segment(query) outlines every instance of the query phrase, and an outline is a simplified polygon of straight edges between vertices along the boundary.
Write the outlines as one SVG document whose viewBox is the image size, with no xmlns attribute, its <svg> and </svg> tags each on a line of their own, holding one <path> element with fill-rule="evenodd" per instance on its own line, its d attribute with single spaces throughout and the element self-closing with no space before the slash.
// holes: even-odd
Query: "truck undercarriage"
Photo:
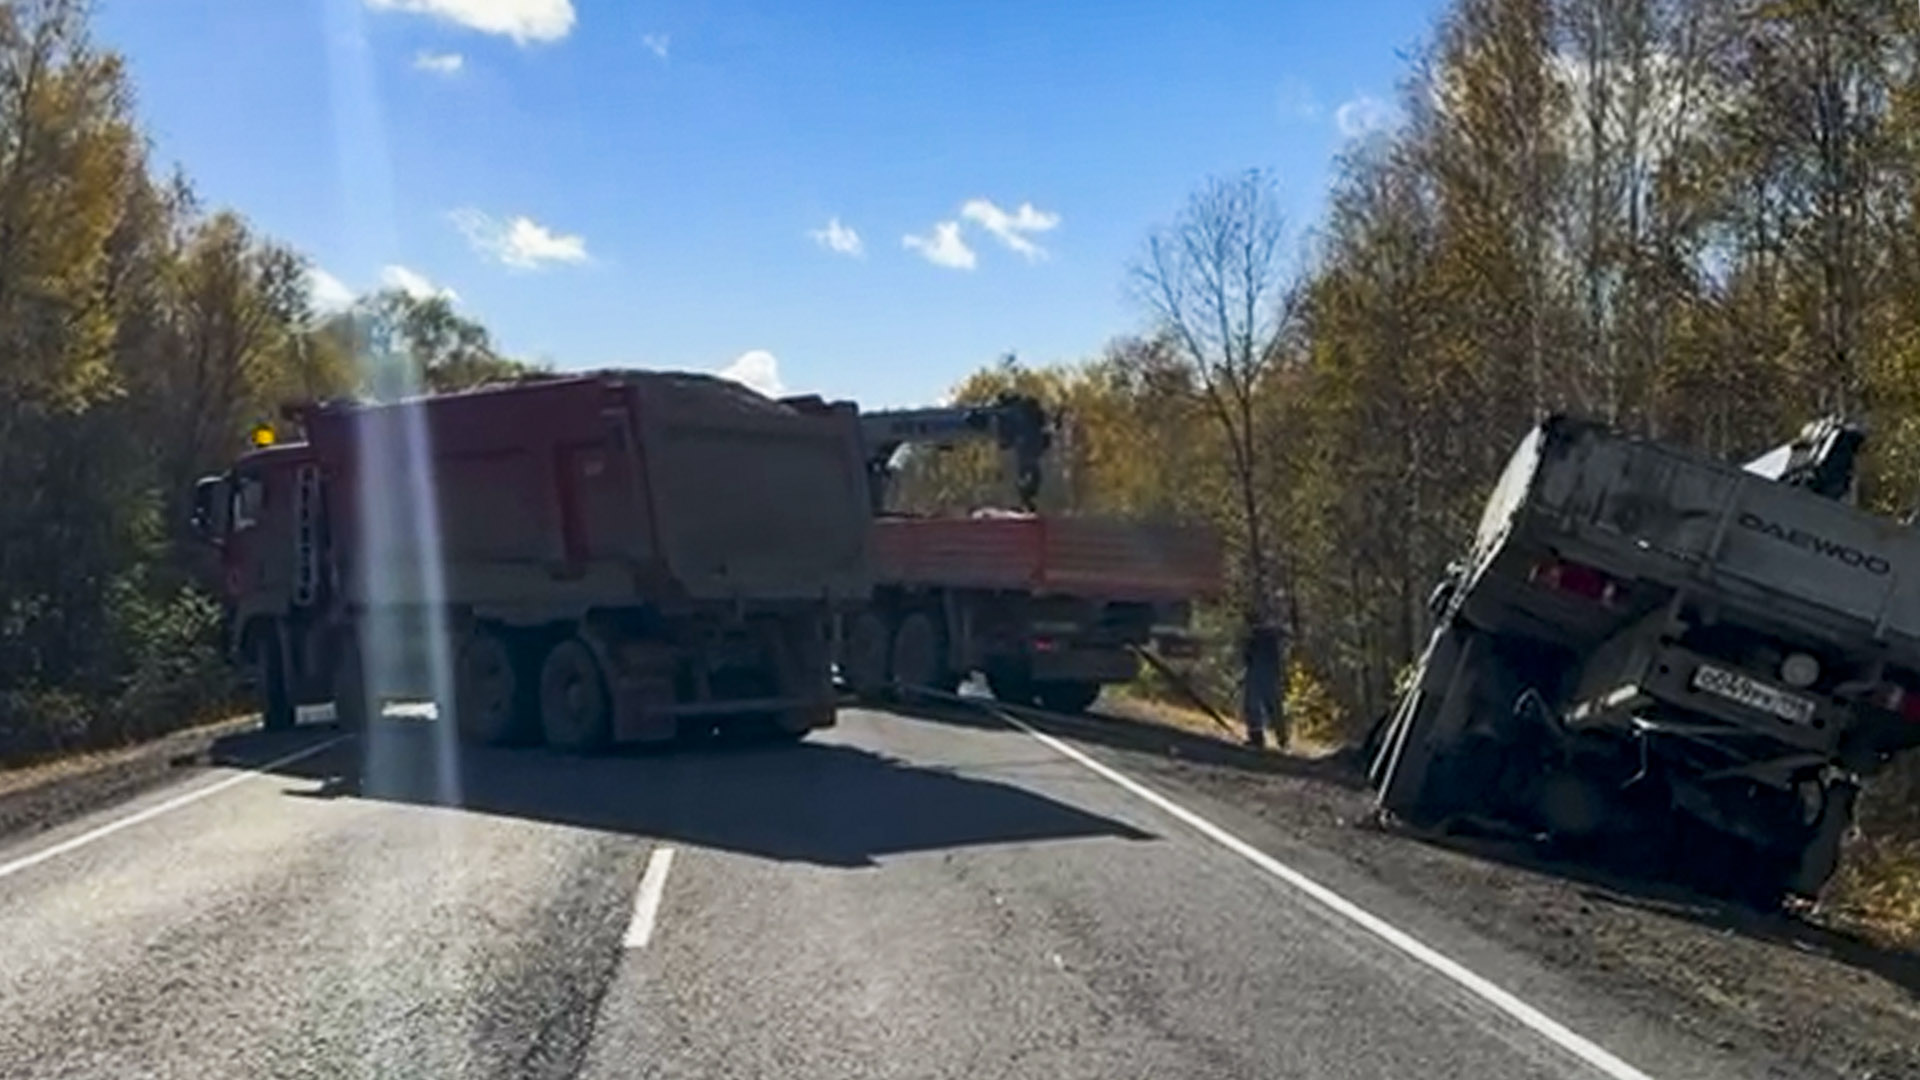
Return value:
<svg viewBox="0 0 1920 1080">
<path fill-rule="evenodd" d="M 1813 425 L 1775 461 L 1800 460 L 1774 475 L 1741 472 L 1582 425 L 1550 421 L 1528 437 L 1491 500 L 1474 549 L 1435 594 L 1436 631 L 1378 743 L 1371 766 L 1381 809 L 1401 820 L 1439 828 L 1477 818 L 1766 905 L 1789 893 L 1812 896 L 1832 873 L 1862 779 L 1920 740 L 1913 611 L 1893 568 L 1920 570 L 1920 548 L 1906 532 L 1845 505 L 1831 456 L 1804 450 L 1808 442 L 1857 449 L 1857 437 L 1837 445 L 1834 425 Z M 1742 523 L 1793 521 L 1772 531 Z"/>
</svg>

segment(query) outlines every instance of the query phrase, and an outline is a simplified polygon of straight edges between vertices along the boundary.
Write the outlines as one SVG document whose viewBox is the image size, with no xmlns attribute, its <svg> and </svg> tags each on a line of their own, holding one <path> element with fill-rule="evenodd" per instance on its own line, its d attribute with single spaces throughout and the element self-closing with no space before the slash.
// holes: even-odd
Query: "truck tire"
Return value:
<svg viewBox="0 0 1920 1080">
<path fill-rule="evenodd" d="M 280 626 L 269 621 L 255 637 L 254 650 L 262 709 L 262 727 L 268 731 L 285 731 L 293 728 L 298 717 L 287 675 Z"/>
<path fill-rule="evenodd" d="M 1034 694 L 1040 707 L 1055 712 L 1071 715 L 1083 714 L 1098 698 L 1102 688 L 1099 682 L 1075 680 L 1045 681 L 1034 684 Z"/>
<path fill-rule="evenodd" d="M 889 659 L 890 635 L 886 619 L 877 612 L 867 611 L 855 616 L 847 635 L 842 675 L 856 697 L 866 700 L 876 699 L 887 690 L 889 683 Z"/>
<path fill-rule="evenodd" d="M 1827 785 L 1821 812 L 1811 827 L 1806 842 L 1799 852 L 1787 881 L 1787 889 L 1794 894 L 1809 899 L 1815 899 L 1838 866 L 1842 845 L 1853 818 L 1853 811 L 1859 789 L 1854 783 L 1844 780 Z"/>
<path fill-rule="evenodd" d="M 539 686 L 539 711 L 541 731 L 549 747 L 568 753 L 587 754 L 604 748 L 611 741 L 611 704 L 604 678 L 592 650 L 579 638 L 567 638 L 553 647 L 542 663 Z"/>
<path fill-rule="evenodd" d="M 533 680 L 528 677 L 514 650 L 497 631 L 482 628 L 467 637 L 456 660 L 454 696 L 454 717 L 461 739 L 479 745 L 523 745 L 536 734 L 537 710 Z"/>
<path fill-rule="evenodd" d="M 348 630 L 337 648 L 331 681 L 336 722 L 343 730 L 354 731 L 364 730 L 372 716 L 378 711 L 371 697 L 365 675 L 363 658 L 357 633 Z"/>
<path fill-rule="evenodd" d="M 821 624 L 815 620 L 792 620 L 782 628 L 777 652 L 779 660 L 778 685 L 781 696 L 808 700 L 810 704 L 785 710 L 771 717 L 769 738 L 774 741 L 798 741 L 811 730 L 833 726 L 838 715 L 829 673 L 829 645 Z"/>
<path fill-rule="evenodd" d="M 957 679 L 950 684 L 945 662 L 943 637 L 930 614 L 912 611 L 903 618 L 894 633 L 891 651 L 891 671 L 893 688 L 900 693 L 928 689 L 950 693 L 957 687 Z"/>
</svg>

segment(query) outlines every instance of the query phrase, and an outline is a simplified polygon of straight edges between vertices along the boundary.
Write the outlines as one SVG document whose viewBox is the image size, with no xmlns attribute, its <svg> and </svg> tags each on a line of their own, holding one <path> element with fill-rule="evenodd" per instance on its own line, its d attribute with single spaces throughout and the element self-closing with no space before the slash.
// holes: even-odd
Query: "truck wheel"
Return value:
<svg viewBox="0 0 1920 1080">
<path fill-rule="evenodd" d="M 888 686 L 889 634 L 886 620 L 877 612 L 863 612 L 855 618 L 847 635 L 843 673 L 850 688 L 858 698 L 870 700 L 884 693 Z"/>
<path fill-rule="evenodd" d="M 481 629 L 469 635 L 456 660 L 454 710 L 458 731 L 464 740 L 481 745 L 504 745 L 528 742 L 537 706 L 533 699 L 532 679 L 525 678 L 513 651 L 497 632 Z"/>
<path fill-rule="evenodd" d="M 554 646 L 542 664 L 539 688 L 540 728 L 549 746 L 568 753 L 588 753 L 603 748 L 611 739 L 611 712 L 608 692 L 597 661 L 589 647 L 577 638 L 569 638 Z"/>
<path fill-rule="evenodd" d="M 333 670 L 332 687 L 336 722 L 343 729 L 352 731 L 363 730 L 376 710 L 371 698 L 364 671 L 364 663 L 357 633 L 349 631 L 338 647 Z"/>
<path fill-rule="evenodd" d="M 1072 715 L 1083 714 L 1098 698 L 1102 688 L 1098 682 L 1072 680 L 1068 681 L 1046 681 L 1035 684 L 1034 691 L 1040 707 L 1055 712 Z"/>
<path fill-rule="evenodd" d="M 1852 822 L 1854 806 L 1859 788 L 1851 782 L 1841 781 L 1827 786 L 1821 810 L 1810 830 L 1807 841 L 1798 853 L 1787 887 L 1792 893 L 1808 899 L 1816 898 L 1837 867 L 1844 838 Z"/>
<path fill-rule="evenodd" d="M 941 635 L 932 618 L 924 612 L 914 612 L 906 615 L 895 632 L 891 652 L 892 681 L 896 692 L 929 689 L 951 692 L 951 687 L 947 686 Z"/>
<path fill-rule="evenodd" d="M 807 700 L 809 704 L 786 710 L 774 716 L 772 724 L 775 739 L 797 740 L 813 729 L 832 726 L 836 722 L 837 706 L 830 677 L 829 645 L 821 624 L 814 620 L 795 620 L 783 627 L 778 651 L 779 661 L 778 683 L 780 695 Z"/>
<path fill-rule="evenodd" d="M 295 727 L 297 714 L 285 668 L 285 659 L 281 641 L 281 631 L 277 624 L 268 623 L 263 631 L 256 635 L 254 649 L 262 706 L 262 727 L 269 731 L 285 731 Z"/>
<path fill-rule="evenodd" d="M 995 699 L 1004 703 L 1018 705 L 1031 705 L 1035 703 L 1034 683 L 1030 674 L 1023 665 L 1002 662 L 990 665 L 985 673 L 988 685 Z"/>
</svg>

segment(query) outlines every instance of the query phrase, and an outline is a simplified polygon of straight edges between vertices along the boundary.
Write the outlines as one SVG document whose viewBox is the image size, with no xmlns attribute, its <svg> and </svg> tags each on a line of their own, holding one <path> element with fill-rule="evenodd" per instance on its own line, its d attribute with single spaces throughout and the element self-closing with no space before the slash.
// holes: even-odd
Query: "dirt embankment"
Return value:
<svg viewBox="0 0 1920 1080">
<path fill-rule="evenodd" d="M 146 742 L 109 751 L 87 753 L 0 771 L 0 836 L 41 830 L 92 810 L 123 801 L 177 777 L 180 769 L 203 764 L 208 749 L 219 737 L 257 726 L 258 716 L 245 716 L 185 729 Z"/>
<path fill-rule="evenodd" d="M 1679 1025 L 1726 1049 L 1759 1048 L 1811 1076 L 1920 1079 L 1920 953 L 1899 944 L 1913 941 L 1914 922 L 1901 922 L 1902 911 L 1920 921 L 1920 908 L 1903 908 L 1913 852 L 1876 852 L 1857 845 L 1818 909 L 1765 915 L 1663 885 L 1549 860 L 1525 843 L 1413 836 L 1378 829 L 1354 754 L 1286 758 L 1282 768 L 1228 742 L 1238 735 L 1205 716 L 1116 698 L 1105 705 L 1111 734 L 1096 737 L 1124 750 L 1152 754 L 1183 781 L 1219 794 L 1320 850 L 1334 852 L 1404 895 L 1415 897 L 1498 941 L 1520 948 L 1615 999 Z"/>
</svg>

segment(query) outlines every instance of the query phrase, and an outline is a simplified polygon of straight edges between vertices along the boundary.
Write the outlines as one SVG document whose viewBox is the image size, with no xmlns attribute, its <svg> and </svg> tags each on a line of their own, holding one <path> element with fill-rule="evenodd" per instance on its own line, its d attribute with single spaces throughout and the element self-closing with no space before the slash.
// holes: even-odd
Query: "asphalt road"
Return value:
<svg viewBox="0 0 1920 1080">
<path fill-rule="evenodd" d="M 387 720 L 355 739 L 325 728 L 225 739 L 216 766 L 114 808 L 0 847 L 0 1074 L 9 1077 L 1045 1077 L 1690 1077 L 1766 1075 L 1774 1066 L 1704 1046 L 1624 1004 L 1603 1000 L 1217 801 L 1123 752 L 1048 739 L 989 718 L 965 723 L 846 710 L 838 728 L 793 747 L 647 753 L 581 761 L 532 751 L 453 752 L 432 722 Z"/>
</svg>

